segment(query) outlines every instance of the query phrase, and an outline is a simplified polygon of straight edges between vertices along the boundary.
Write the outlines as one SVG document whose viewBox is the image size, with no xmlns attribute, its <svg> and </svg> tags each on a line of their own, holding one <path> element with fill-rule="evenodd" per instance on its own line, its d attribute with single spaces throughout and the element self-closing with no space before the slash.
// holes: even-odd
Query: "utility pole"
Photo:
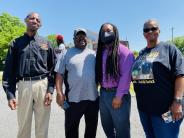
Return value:
<svg viewBox="0 0 184 138">
<path fill-rule="evenodd" d="M 173 33 L 174 27 L 171 28 L 172 32 L 172 43 L 173 41 Z"/>
</svg>

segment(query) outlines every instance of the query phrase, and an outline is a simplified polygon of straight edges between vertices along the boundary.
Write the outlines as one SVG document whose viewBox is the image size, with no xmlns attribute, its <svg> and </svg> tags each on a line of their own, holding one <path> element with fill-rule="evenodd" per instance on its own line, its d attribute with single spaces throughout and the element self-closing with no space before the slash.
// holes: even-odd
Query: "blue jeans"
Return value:
<svg viewBox="0 0 184 138">
<path fill-rule="evenodd" d="M 165 123 L 161 116 L 156 116 L 152 115 L 139 111 L 139 114 L 141 122 L 142 125 L 146 136 L 146 138 L 178 138 L 180 126 L 183 119 L 181 119 L 175 122 L 176 123 L 171 122 L 169 123 Z"/>
<path fill-rule="evenodd" d="M 101 121 L 103 129 L 107 137 L 108 138 L 130 138 L 130 114 L 131 102 L 131 98 L 130 94 L 127 94 L 123 96 L 122 101 L 122 106 L 118 109 L 114 109 L 112 106 L 112 101 L 115 96 L 116 92 L 114 91 L 106 92 L 105 90 L 101 90 L 100 93 L 100 106 L 99 104 L 100 109 Z"/>
</svg>

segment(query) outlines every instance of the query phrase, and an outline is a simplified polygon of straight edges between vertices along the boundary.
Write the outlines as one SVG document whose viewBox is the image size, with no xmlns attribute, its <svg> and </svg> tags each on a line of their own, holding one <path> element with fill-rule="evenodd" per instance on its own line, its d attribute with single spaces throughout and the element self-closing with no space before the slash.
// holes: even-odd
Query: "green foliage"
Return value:
<svg viewBox="0 0 184 138">
<path fill-rule="evenodd" d="M 10 41 L 11 41 L 16 38 L 20 36 L 25 32 L 26 28 L 24 24 L 21 22 L 19 18 L 12 16 L 7 13 L 2 13 L 2 15 L 0 15 L 0 63 L 2 63 L 2 62 L 5 58 L 8 50 Z"/>
<path fill-rule="evenodd" d="M 0 81 L 2 81 L 3 72 L 1 70 L 0 73 Z"/>
<path fill-rule="evenodd" d="M 133 51 L 133 53 L 135 57 L 136 58 L 139 54 L 139 52 L 135 51 Z"/>
<path fill-rule="evenodd" d="M 135 96 L 135 91 L 134 90 L 133 83 L 130 84 L 130 89 L 129 89 L 131 96 Z"/>
<path fill-rule="evenodd" d="M 174 39 L 173 43 L 179 48 L 183 55 L 184 55 L 184 36 L 180 36 L 182 37 L 178 37 L 174 38 Z"/>
<path fill-rule="evenodd" d="M 47 38 L 51 43 L 52 45 L 53 48 L 54 46 L 54 48 L 59 46 L 57 46 L 56 35 L 54 34 L 50 34 L 52 35 L 48 35 Z"/>
</svg>

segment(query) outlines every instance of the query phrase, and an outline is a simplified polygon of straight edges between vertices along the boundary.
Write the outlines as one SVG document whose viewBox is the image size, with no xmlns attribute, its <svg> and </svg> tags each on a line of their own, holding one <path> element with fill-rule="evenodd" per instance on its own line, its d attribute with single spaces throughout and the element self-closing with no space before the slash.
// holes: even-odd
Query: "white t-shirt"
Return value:
<svg viewBox="0 0 184 138">
<path fill-rule="evenodd" d="M 88 100 L 95 101 L 98 96 L 97 87 L 96 88 L 95 77 L 95 51 L 94 51 L 90 49 L 86 48 L 84 50 L 77 48 L 73 47 L 64 52 L 64 53 L 59 61 L 57 61 L 57 64 L 55 68 L 55 72 L 62 74 L 65 74 L 66 71 L 68 71 L 68 74 L 67 81 L 69 85 L 69 91 L 68 96 L 69 102 L 75 102 L 77 103 L 84 100 Z"/>
<path fill-rule="evenodd" d="M 57 60 L 61 59 L 60 58 L 60 57 L 65 49 L 65 45 L 64 44 L 60 44 L 57 50 L 56 55 Z M 59 51 L 60 51 L 60 52 L 59 53 Z"/>
</svg>

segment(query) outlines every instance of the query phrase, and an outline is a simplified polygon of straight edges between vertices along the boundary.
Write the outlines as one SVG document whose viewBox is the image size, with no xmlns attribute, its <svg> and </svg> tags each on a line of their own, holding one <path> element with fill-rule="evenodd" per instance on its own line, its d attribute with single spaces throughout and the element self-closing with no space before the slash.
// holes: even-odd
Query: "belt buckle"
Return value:
<svg viewBox="0 0 184 138">
<path fill-rule="evenodd" d="M 26 77 L 28 78 L 23 77 L 22 80 L 23 81 L 31 81 L 31 77 Z"/>
<path fill-rule="evenodd" d="M 108 92 L 110 91 L 110 88 L 104 88 L 105 91 Z"/>
<path fill-rule="evenodd" d="M 116 91 L 116 88 L 114 87 L 110 88 L 105 88 L 105 91 L 109 92 L 114 91 Z"/>
<path fill-rule="evenodd" d="M 110 91 L 110 88 L 105 88 L 106 91 Z"/>
</svg>

